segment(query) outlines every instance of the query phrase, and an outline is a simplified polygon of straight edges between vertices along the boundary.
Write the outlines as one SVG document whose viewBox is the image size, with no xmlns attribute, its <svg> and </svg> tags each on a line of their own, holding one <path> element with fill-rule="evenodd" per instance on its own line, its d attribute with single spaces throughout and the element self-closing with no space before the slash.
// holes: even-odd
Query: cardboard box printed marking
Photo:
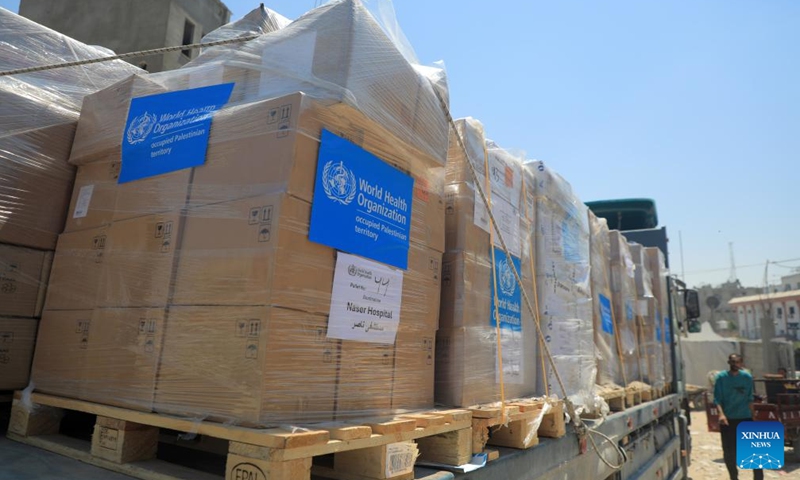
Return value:
<svg viewBox="0 0 800 480">
<path fill-rule="evenodd" d="M 6 318 L 0 317 L 0 390 L 13 390 L 26 388 L 28 384 L 35 343 L 38 320 L 32 319 Z"/>
<path fill-rule="evenodd" d="M 43 251 L 7 245 L 0 244 L 0 316 L 36 317 L 40 316 L 43 304 L 52 262 L 52 252 Z"/>
<path fill-rule="evenodd" d="M 325 421 L 333 418 L 338 362 L 338 342 L 326 339 L 327 317 L 271 307 L 170 307 L 159 376 L 157 381 L 155 410 L 159 412 L 257 425 L 278 421 Z"/>
</svg>

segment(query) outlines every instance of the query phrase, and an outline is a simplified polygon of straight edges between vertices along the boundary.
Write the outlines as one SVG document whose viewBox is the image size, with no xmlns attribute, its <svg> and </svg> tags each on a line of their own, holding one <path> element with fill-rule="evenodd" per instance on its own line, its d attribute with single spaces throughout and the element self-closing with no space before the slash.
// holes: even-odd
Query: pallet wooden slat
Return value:
<svg viewBox="0 0 800 480">
<path fill-rule="evenodd" d="M 357 424 L 339 422 L 315 425 L 313 429 L 257 429 L 193 421 L 159 414 L 141 412 L 41 394 L 32 394 L 30 403 L 23 403 L 19 397 L 14 400 L 9 438 L 69 456 L 85 462 L 147 480 L 163 480 L 220 478 L 154 459 L 162 429 L 196 433 L 227 446 L 226 480 L 270 478 L 274 480 L 310 480 L 313 457 L 332 454 L 339 459 L 338 473 L 369 478 L 383 478 L 377 470 L 389 472 L 399 456 L 393 454 L 383 459 L 385 469 L 374 466 L 357 467 L 362 460 L 380 457 L 403 443 L 414 448 L 413 455 L 401 452 L 412 467 L 419 447 L 424 457 L 433 461 L 457 465 L 469 462 L 472 444 L 472 416 L 469 410 L 452 410 L 411 413 L 388 419 L 374 419 Z M 65 409 L 96 415 L 92 443 L 56 435 Z M 347 464 L 351 458 L 349 469 L 342 466 Z"/>
</svg>

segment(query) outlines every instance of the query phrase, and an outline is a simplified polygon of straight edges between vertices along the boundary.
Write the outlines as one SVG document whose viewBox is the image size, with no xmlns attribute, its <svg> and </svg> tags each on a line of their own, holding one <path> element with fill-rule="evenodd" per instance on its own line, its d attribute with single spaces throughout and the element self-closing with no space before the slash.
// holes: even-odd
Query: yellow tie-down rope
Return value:
<svg viewBox="0 0 800 480">
<path fill-rule="evenodd" d="M 620 469 L 625 462 L 626 455 L 619 445 L 606 435 L 596 430 L 588 428 L 576 413 L 574 406 L 569 399 L 562 379 L 557 369 L 551 353 L 545 341 L 540 325 L 536 325 L 539 339 L 558 383 L 563 396 L 563 401 L 573 423 L 573 427 L 580 441 L 587 437 L 591 443 L 594 451 L 603 462 L 610 468 L 615 470 Z M 491 209 L 491 204 L 481 185 L 481 181 L 473 164 L 467 161 L 476 188 L 487 210 L 492 229 L 497 231 L 501 247 L 507 258 L 520 290 L 526 308 L 532 317 L 537 317 L 528 295 L 523 286 L 522 280 L 519 272 L 511 259 L 511 255 Z M 600 436 L 614 447 L 621 462 L 616 465 L 612 464 L 602 456 L 591 433 Z M 465 158 L 469 159 L 468 151 L 452 117 L 446 102 L 442 98 L 438 91 L 434 89 L 436 95 L 459 144 Z"/>
<path fill-rule="evenodd" d="M 495 226 L 493 221 L 490 227 L 490 249 L 493 287 L 494 315 L 496 334 L 497 358 L 497 367 L 499 371 L 500 400 L 501 404 L 501 425 L 506 423 L 504 379 L 504 372 L 502 352 L 501 325 L 499 315 L 499 303 L 494 242 L 494 236 Z M 491 210 L 491 183 L 489 175 L 488 152 L 484 141 L 483 146 L 485 179 L 487 198 L 486 200 L 487 210 Z M 472 165 L 468 157 L 466 159 L 468 164 Z M 466 149 L 463 153 L 467 154 Z"/>
</svg>

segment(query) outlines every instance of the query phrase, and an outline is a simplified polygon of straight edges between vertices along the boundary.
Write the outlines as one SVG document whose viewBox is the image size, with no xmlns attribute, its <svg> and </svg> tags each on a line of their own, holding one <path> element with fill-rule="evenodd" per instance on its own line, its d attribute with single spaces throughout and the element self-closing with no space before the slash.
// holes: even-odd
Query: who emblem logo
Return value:
<svg viewBox="0 0 800 480">
<path fill-rule="evenodd" d="M 356 177 L 352 170 L 347 168 L 341 160 L 337 164 L 333 161 L 328 161 L 323 168 L 322 177 L 323 188 L 327 197 L 333 201 L 345 205 L 349 205 L 356 195 L 357 187 Z"/>
<path fill-rule="evenodd" d="M 131 120 L 126 133 L 126 137 L 129 144 L 134 145 L 143 142 L 149 136 L 157 122 L 157 118 L 155 114 L 150 114 L 146 112 Z"/>
<path fill-rule="evenodd" d="M 510 296 L 514 294 L 516 287 L 514 275 L 508 263 L 507 259 L 502 259 L 498 265 L 499 273 L 499 279 L 500 289 L 505 295 Z"/>
</svg>

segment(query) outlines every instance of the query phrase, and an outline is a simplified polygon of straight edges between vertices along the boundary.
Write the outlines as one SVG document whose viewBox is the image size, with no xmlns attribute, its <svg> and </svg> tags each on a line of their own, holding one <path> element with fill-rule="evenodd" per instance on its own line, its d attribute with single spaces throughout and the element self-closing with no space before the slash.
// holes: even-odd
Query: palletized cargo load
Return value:
<svg viewBox="0 0 800 480">
<path fill-rule="evenodd" d="M 446 211 L 446 247 L 442 285 L 442 309 L 436 347 L 436 400 L 443 405 L 467 406 L 535 395 L 538 365 L 536 361 L 537 333 L 531 316 L 523 306 L 521 288 L 533 292 L 530 242 L 533 214 L 532 182 L 524 178 L 525 172 L 521 160 L 485 140 L 482 125 L 476 119 L 469 118 L 456 121 L 456 131 L 452 131 L 447 166 Z M 491 203 L 491 209 L 500 231 L 495 231 L 484 202 L 474 185 L 479 181 Z M 511 265 L 515 267 L 524 282 L 522 286 L 517 284 Z M 501 247 L 500 235 L 509 247 L 510 259 Z M 455 135 L 459 135 L 466 148 L 465 152 Z M 470 164 L 480 178 L 474 178 Z"/>
<path fill-rule="evenodd" d="M 635 268 L 628 243 L 619 231 L 612 230 L 609 235 L 611 248 L 612 302 L 619 340 L 618 346 L 621 352 L 622 359 L 623 375 L 628 384 L 635 381 L 641 382 L 643 378 L 639 362 L 639 344 L 637 335 L 636 318 L 637 305 L 636 296 Z"/>
<path fill-rule="evenodd" d="M 435 144 L 436 130 L 448 128 L 432 86 L 397 51 L 359 2 L 343 2 L 315 10 L 293 27 L 211 56 L 176 72 L 131 77 L 86 99 L 70 161 L 79 165 L 65 232 L 59 239 L 40 340 L 43 352 L 35 360 L 33 378 L 38 391 L 130 408 L 254 426 L 325 421 L 433 407 L 434 338 L 438 323 L 444 230 L 443 182 L 446 145 Z M 271 69 L 272 53 L 315 36 L 320 39 L 281 70 Z M 52 333 L 68 323 L 76 333 L 59 343 Z M 304 80 L 292 70 L 307 60 L 316 65 Z M 180 153 L 200 144 L 192 154 L 205 160 L 185 165 Z M 309 95 L 295 90 L 321 80 L 331 76 Z M 339 53 L 353 57 L 353 63 L 326 63 Z M 378 95 L 377 91 L 394 91 L 403 98 Z M 69 373 L 60 361 L 75 357 Z M 408 142 L 417 127 L 428 132 Z M 379 54 L 382 63 L 360 61 Z M 234 85 L 212 85 L 229 79 Z M 248 89 L 254 78 L 261 86 Z M 211 86 L 186 90 L 205 82 Z"/>
<path fill-rule="evenodd" d="M 591 269 L 594 340 L 597 353 L 597 384 L 609 387 L 625 387 L 627 383 L 622 371 L 621 358 L 618 348 L 618 328 L 612 303 L 613 299 L 611 280 L 611 255 L 610 232 L 605 219 L 599 218 L 589 211 L 589 221 L 591 232 Z"/>
<path fill-rule="evenodd" d="M 588 210 L 573 192 L 569 183 L 542 162 L 533 162 L 525 165 L 535 176 L 536 216 L 535 242 L 536 260 L 536 278 L 538 302 L 545 339 L 555 362 L 555 368 L 563 381 L 567 394 L 577 405 L 589 405 L 592 401 L 596 372 L 590 267 L 590 236 Z M 546 361 L 546 376 L 540 380 L 540 391 L 562 395 L 553 367 Z"/>
</svg>

